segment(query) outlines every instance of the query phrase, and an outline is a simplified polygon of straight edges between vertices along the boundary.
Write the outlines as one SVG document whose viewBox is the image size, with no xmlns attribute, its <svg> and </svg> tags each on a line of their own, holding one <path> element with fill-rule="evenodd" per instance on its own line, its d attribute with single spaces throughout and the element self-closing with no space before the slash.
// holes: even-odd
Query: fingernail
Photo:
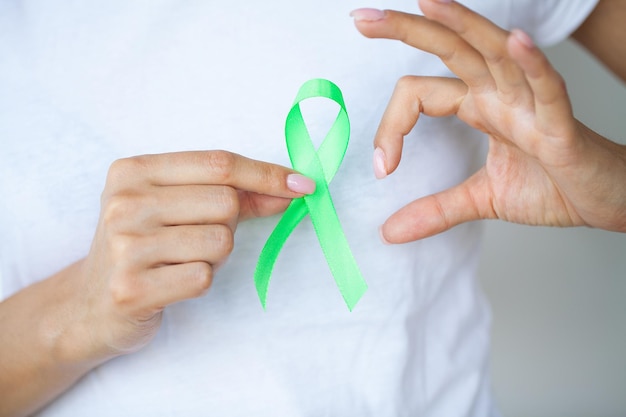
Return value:
<svg viewBox="0 0 626 417">
<path fill-rule="evenodd" d="M 356 9 L 350 12 L 350 16 L 354 18 L 354 20 L 359 21 L 376 21 L 384 19 L 385 15 L 385 12 L 381 10 L 372 8 L 362 8 L 360 9 Z"/>
<path fill-rule="evenodd" d="M 387 176 L 386 163 L 386 157 L 384 151 L 380 148 L 377 147 L 374 152 L 373 157 L 373 166 L 376 179 L 382 179 Z"/>
<path fill-rule="evenodd" d="M 287 186 L 290 190 L 298 193 L 307 194 L 314 194 L 316 187 L 315 181 L 305 176 L 298 174 L 290 174 L 287 178 Z"/>
<path fill-rule="evenodd" d="M 452 0 L 434 0 L 435 2 L 447 4 L 445 3 L 451 3 L 454 1 Z"/>
<path fill-rule="evenodd" d="M 391 243 L 385 239 L 384 235 L 383 234 L 383 228 L 381 225 L 378 230 L 379 232 L 379 236 L 382 242 L 386 245 L 391 245 Z"/>
<path fill-rule="evenodd" d="M 515 38 L 525 46 L 528 48 L 534 48 L 535 46 L 534 42 L 533 42 L 532 38 L 523 31 L 518 29 L 512 29 L 511 34 L 516 37 Z"/>
</svg>

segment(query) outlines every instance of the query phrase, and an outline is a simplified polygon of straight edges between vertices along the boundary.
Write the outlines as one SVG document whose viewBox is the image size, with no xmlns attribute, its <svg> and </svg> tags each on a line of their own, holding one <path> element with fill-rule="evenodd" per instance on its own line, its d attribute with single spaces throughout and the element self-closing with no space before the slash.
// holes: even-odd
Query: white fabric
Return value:
<svg viewBox="0 0 626 417">
<path fill-rule="evenodd" d="M 538 44 L 544 46 L 551 46 L 563 40 L 580 25 L 591 12 L 599 0 L 585 1 L 578 1 L 546 0 L 542 1 L 526 0 L 511 0 L 512 9 L 510 27 L 523 29 L 532 35 Z"/>
<path fill-rule="evenodd" d="M 489 311 L 473 277 L 479 249 L 479 225 L 469 224 L 428 240 L 397 246 L 382 246 L 376 230 L 389 214 L 415 198 L 458 183 L 478 167 L 485 144 L 480 135 L 454 119 L 424 119 L 406 140 L 401 168 L 383 182 L 375 180 L 371 170 L 372 138 L 396 79 L 405 74 L 450 74 L 436 58 L 392 41 L 364 39 L 354 28 L 348 12 L 365 4 L 356 0 L 279 1 L 93 1 L 0 1 L 0 270 L 5 297 L 86 255 L 98 219 L 99 199 L 109 164 L 117 158 L 146 153 L 223 148 L 254 158 L 289 165 L 283 137 L 284 119 L 299 86 L 309 78 L 322 77 L 335 81 L 343 89 L 353 128 L 348 154 L 330 188 L 345 233 L 370 289 L 350 314 L 331 277 L 308 218 L 293 233 L 278 260 L 269 292 L 267 313 L 259 305 L 252 279 L 258 253 L 278 218 L 251 221 L 238 227 L 235 250 L 207 296 L 173 305 L 166 310 L 162 328 L 154 341 L 142 351 L 113 360 L 96 369 L 41 412 L 39 416 L 447 416 L 486 416 L 495 413 L 488 382 Z M 574 27 L 547 7 L 580 20 L 596 0 L 533 1 L 475 0 L 465 2 L 503 26 L 529 27 L 539 43 L 563 38 Z M 307 106 L 309 128 L 323 136 L 335 110 L 315 103 Z M 414 0 L 371 0 L 368 6 L 418 12 Z"/>
</svg>

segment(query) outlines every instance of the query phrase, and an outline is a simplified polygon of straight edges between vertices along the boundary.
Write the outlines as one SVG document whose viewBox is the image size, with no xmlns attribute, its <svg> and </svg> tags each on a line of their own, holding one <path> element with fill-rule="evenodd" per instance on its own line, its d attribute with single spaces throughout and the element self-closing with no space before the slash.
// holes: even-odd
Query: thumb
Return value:
<svg viewBox="0 0 626 417">
<path fill-rule="evenodd" d="M 415 200 L 392 215 L 380 228 L 381 239 L 387 243 L 394 244 L 410 242 L 432 236 L 448 230 L 457 225 L 470 221 L 482 219 L 495 218 L 495 214 L 491 206 L 484 168 L 463 183 L 447 190 Z"/>
</svg>

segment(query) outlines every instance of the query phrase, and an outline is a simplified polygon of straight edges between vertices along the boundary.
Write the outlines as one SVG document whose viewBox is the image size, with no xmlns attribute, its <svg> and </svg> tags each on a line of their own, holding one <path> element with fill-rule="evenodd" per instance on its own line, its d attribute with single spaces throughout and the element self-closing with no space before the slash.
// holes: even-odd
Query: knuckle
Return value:
<svg viewBox="0 0 626 417">
<path fill-rule="evenodd" d="M 132 306 L 141 298 L 139 290 L 134 282 L 135 282 L 129 274 L 121 274 L 110 280 L 109 290 L 111 301 L 118 309 L 125 310 L 129 309 Z"/>
<path fill-rule="evenodd" d="M 119 159 L 113 162 L 109 167 L 106 178 L 106 183 L 103 191 L 101 195 L 101 202 L 103 203 L 114 194 L 122 194 L 136 186 L 141 180 L 142 176 L 141 172 L 146 170 L 149 164 L 149 156 L 145 155 L 143 156 L 137 156 Z"/>
<path fill-rule="evenodd" d="M 488 49 L 483 52 L 483 57 L 487 63 L 493 66 L 497 66 L 503 64 L 507 62 L 509 58 L 507 53 L 505 49 L 501 47 L 493 47 L 492 49 Z"/>
<path fill-rule="evenodd" d="M 208 263 L 201 262 L 196 263 L 191 271 L 191 275 L 190 279 L 194 282 L 195 286 L 195 291 L 194 295 L 197 297 L 204 295 L 211 288 L 213 280 L 213 269 Z"/>
<path fill-rule="evenodd" d="M 225 257 L 229 255 L 234 248 L 234 238 L 233 234 L 231 230 L 228 226 L 224 225 L 216 225 L 213 228 L 213 238 L 219 251 L 220 257 Z"/>
<path fill-rule="evenodd" d="M 396 86 L 396 90 L 398 91 L 402 91 L 412 87 L 417 77 L 409 75 L 405 75 L 401 77 L 397 80 Z"/>
<path fill-rule="evenodd" d="M 207 163 L 212 175 L 220 183 L 227 183 L 231 177 L 235 167 L 236 161 L 235 155 L 227 151 L 218 150 L 209 152 L 207 156 L 208 161 Z"/>
<path fill-rule="evenodd" d="M 125 174 L 128 170 L 127 159 L 118 159 L 113 162 L 109 167 L 107 175 L 107 184 L 112 184 L 116 183 L 119 179 L 123 178 Z"/>
<path fill-rule="evenodd" d="M 104 223 L 110 226 L 118 223 L 128 218 L 132 210 L 132 204 L 128 195 L 120 194 L 115 194 L 108 197 L 103 203 L 102 212 L 102 216 Z"/>
<path fill-rule="evenodd" d="M 424 85 L 419 85 L 420 78 L 415 76 L 405 75 L 398 80 L 392 97 L 393 105 L 402 107 L 407 112 L 404 114 L 409 114 L 413 116 L 420 113 L 422 110 L 422 95 L 424 92 Z"/>
<path fill-rule="evenodd" d="M 130 192 L 119 192 L 106 196 L 102 201 L 101 215 L 103 223 L 109 227 L 114 227 L 123 223 L 126 224 L 133 222 L 141 221 L 149 215 L 145 209 L 149 207 L 157 207 L 158 202 L 154 195 L 146 194 L 141 194 Z"/>
<path fill-rule="evenodd" d="M 107 183 L 111 183 L 114 184 L 120 182 L 126 182 L 130 178 L 136 177 L 136 173 L 146 168 L 148 164 L 148 157 L 144 155 L 142 156 L 135 156 L 116 160 L 110 165 L 107 177 Z"/>
<path fill-rule="evenodd" d="M 445 45 L 445 47 L 441 47 L 439 51 L 434 53 L 444 62 L 449 62 L 454 60 L 457 56 L 457 48 L 463 46 L 457 41 L 453 41 Z"/>
<path fill-rule="evenodd" d="M 466 53 L 471 49 L 466 40 L 459 36 L 447 37 L 440 45 L 434 46 L 438 49 L 435 53 L 441 60 L 448 63 L 452 62 L 457 61 L 461 62 Z"/>
<path fill-rule="evenodd" d="M 126 234 L 118 234 L 110 234 L 108 244 L 111 257 L 115 262 L 126 262 L 137 253 L 137 239 L 133 236 Z"/>
<path fill-rule="evenodd" d="M 220 188 L 220 193 L 218 199 L 218 203 L 223 211 L 225 219 L 224 220 L 238 217 L 240 211 L 239 196 L 238 191 L 231 187 L 225 186 Z"/>
<path fill-rule="evenodd" d="M 261 184 L 265 184 L 269 190 L 274 190 L 281 191 L 286 188 L 286 182 L 284 172 L 281 168 L 268 164 L 264 164 L 259 172 L 259 180 Z"/>
</svg>

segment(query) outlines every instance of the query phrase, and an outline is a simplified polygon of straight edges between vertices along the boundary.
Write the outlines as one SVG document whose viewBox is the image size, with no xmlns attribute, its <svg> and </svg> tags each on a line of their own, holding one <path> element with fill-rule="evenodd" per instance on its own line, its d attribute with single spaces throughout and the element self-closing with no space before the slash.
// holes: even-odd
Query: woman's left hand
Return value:
<svg viewBox="0 0 626 417">
<path fill-rule="evenodd" d="M 455 115 L 473 127 L 488 134 L 489 150 L 485 166 L 462 184 L 436 194 L 417 199 L 391 216 L 381 228 L 382 239 L 392 243 L 402 243 L 434 235 L 464 222 L 481 219 L 498 219 L 531 225 L 570 226 L 584 225 L 626 232 L 626 147 L 616 144 L 594 132 L 575 119 L 563 80 L 528 36 L 519 30 L 508 32 L 456 2 L 421 0 L 420 5 L 425 17 L 387 10 L 359 9 L 352 13 L 358 30 L 367 37 L 396 39 L 438 56 L 459 78 L 406 76 L 399 81 L 384 115 L 375 138 L 374 166 L 377 177 L 382 178 L 394 171 L 400 162 L 404 137 L 416 124 L 421 113 L 436 117 Z"/>
</svg>

